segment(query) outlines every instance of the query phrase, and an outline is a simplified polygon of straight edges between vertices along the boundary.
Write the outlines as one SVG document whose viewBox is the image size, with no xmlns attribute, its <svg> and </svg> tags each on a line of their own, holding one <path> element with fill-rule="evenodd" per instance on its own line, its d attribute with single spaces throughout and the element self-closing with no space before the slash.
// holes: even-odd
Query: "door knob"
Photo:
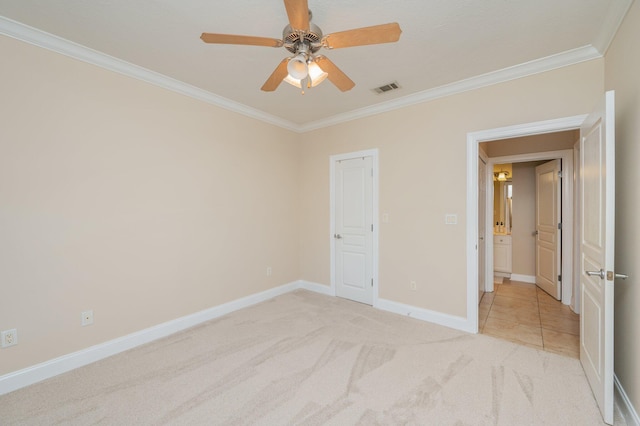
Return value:
<svg viewBox="0 0 640 426">
<path fill-rule="evenodd" d="M 606 278 L 605 277 L 605 273 L 603 269 L 598 270 L 600 271 L 585 271 L 585 273 L 589 276 L 598 276 L 602 279 Z"/>
<path fill-rule="evenodd" d="M 334 234 L 334 238 L 337 239 L 342 239 L 342 236 L 339 234 Z"/>
</svg>

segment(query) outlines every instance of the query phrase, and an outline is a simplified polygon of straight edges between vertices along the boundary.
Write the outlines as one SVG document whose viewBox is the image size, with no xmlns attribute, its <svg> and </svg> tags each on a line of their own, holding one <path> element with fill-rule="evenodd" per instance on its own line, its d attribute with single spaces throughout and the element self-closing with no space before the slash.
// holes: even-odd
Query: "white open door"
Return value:
<svg viewBox="0 0 640 426">
<path fill-rule="evenodd" d="M 613 424 L 613 403 L 614 297 L 613 284 L 615 276 L 614 272 L 615 168 L 615 140 L 614 91 L 605 93 L 605 98 L 585 121 L 580 130 L 580 215 L 581 229 L 580 244 L 581 274 L 580 359 L 596 400 L 606 423 Z"/>
<path fill-rule="evenodd" d="M 343 160 L 338 160 L 335 166 L 335 232 L 334 236 L 335 244 L 335 279 L 337 296 L 371 305 L 373 304 L 373 163 L 372 156 Z"/>
<path fill-rule="evenodd" d="M 560 279 L 561 261 L 561 230 L 559 224 L 561 220 L 561 182 L 560 178 L 561 166 L 561 160 L 555 159 L 536 167 L 536 265 L 536 285 L 556 299 L 561 300 L 561 283 Z"/>
</svg>

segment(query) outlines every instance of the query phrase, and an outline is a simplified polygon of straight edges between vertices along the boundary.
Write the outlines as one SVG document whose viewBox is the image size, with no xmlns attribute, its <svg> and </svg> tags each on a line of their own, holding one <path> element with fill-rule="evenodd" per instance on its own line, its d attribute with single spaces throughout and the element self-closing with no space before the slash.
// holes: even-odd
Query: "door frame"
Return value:
<svg viewBox="0 0 640 426">
<path fill-rule="evenodd" d="M 330 251 L 330 294 L 336 297 L 337 291 L 335 277 L 336 270 L 335 259 L 335 241 L 334 237 L 335 231 L 335 177 L 336 169 L 335 165 L 339 161 L 365 157 L 372 157 L 373 176 L 372 189 L 372 207 L 373 211 L 372 219 L 373 223 L 372 248 L 372 258 L 373 293 L 372 306 L 378 307 L 378 291 L 379 239 L 379 157 L 378 148 L 333 155 L 329 157 L 330 181 L 330 227 L 328 236 Z"/>
<path fill-rule="evenodd" d="M 477 289 L 478 259 L 477 253 L 478 235 L 478 167 L 477 160 L 479 153 L 479 143 L 489 141 L 579 129 L 588 115 L 579 115 L 568 117 L 491 129 L 467 133 L 467 189 L 466 210 L 467 248 L 466 252 L 467 262 L 467 307 L 466 330 L 474 333 L 478 333 L 478 293 Z M 491 263 L 493 260 L 493 254 L 492 247 L 485 247 L 485 254 L 491 253 Z M 493 285 L 493 279 L 485 281 L 485 285 Z M 572 270 L 572 264 L 569 264 L 568 270 Z M 570 238 L 568 238 L 563 238 L 563 243 Z M 569 179 L 573 186 L 573 179 Z M 573 244 L 572 237 L 569 243 Z M 485 243 L 489 240 L 485 238 Z"/>
<path fill-rule="evenodd" d="M 479 301 L 477 302 L 480 303 L 482 296 L 487 290 L 487 281 L 486 264 L 487 266 L 486 257 L 486 245 L 478 244 L 478 259 L 479 257 L 481 247 L 483 250 L 483 254 L 485 267 L 484 272 L 482 295 L 480 293 L 480 282 L 477 283 Z M 486 181 L 487 177 L 485 176 L 485 199 L 483 205 L 485 213 L 484 214 L 485 223 L 484 228 L 484 233 L 478 232 L 479 237 L 480 241 L 487 240 L 488 229 L 493 229 L 492 227 L 487 229 L 486 222 L 488 196 L 486 193 L 488 185 Z M 478 166 L 480 161 L 484 164 L 485 175 L 489 175 L 488 174 L 487 171 L 489 167 L 488 157 L 486 156 L 484 152 L 480 152 L 478 159 Z M 479 197 L 478 202 L 478 207 L 480 210 L 480 203 L 481 199 Z M 481 275 L 477 274 L 478 280 L 480 280 Z M 491 283 L 491 288 L 493 292 L 493 283 Z M 477 223 L 481 223 L 479 220 Z"/>
<path fill-rule="evenodd" d="M 573 292 L 578 290 L 573 280 L 573 272 L 574 242 L 573 237 L 574 207 L 574 154 L 573 149 L 542 152 L 489 158 L 489 162 L 492 172 L 494 164 L 513 163 L 561 159 L 563 176 L 561 189 L 562 195 L 562 211 L 561 220 L 563 224 L 562 233 L 562 261 L 561 265 L 562 283 L 562 295 L 561 302 L 566 305 L 571 304 Z M 486 247 L 485 248 L 486 268 L 490 268 L 485 279 L 490 276 L 489 287 L 493 292 L 493 239 L 485 238 Z M 487 193 L 487 203 L 493 200 L 493 185 L 489 185 L 487 191 L 491 190 L 491 194 Z M 493 212 L 490 205 L 485 214 L 493 216 Z"/>
</svg>

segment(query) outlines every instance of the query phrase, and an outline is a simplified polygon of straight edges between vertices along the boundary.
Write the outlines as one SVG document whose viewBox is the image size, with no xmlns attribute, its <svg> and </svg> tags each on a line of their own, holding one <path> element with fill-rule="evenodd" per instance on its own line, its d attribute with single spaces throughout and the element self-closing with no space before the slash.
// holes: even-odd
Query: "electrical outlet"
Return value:
<svg viewBox="0 0 640 426">
<path fill-rule="evenodd" d="M 269 276 L 273 275 L 272 274 L 272 267 L 268 266 L 270 267 L 267 267 L 266 271 L 266 275 Z"/>
<path fill-rule="evenodd" d="M 410 288 L 412 291 L 416 291 L 417 290 L 417 286 L 416 281 L 410 281 Z"/>
<path fill-rule="evenodd" d="M 12 346 L 17 344 L 18 340 L 17 329 L 9 329 L 11 330 L 2 331 L 1 334 L 1 346 L 4 348 Z"/>
<path fill-rule="evenodd" d="M 85 326 L 93 324 L 94 318 L 93 312 L 92 310 L 88 310 L 81 313 L 81 326 Z"/>
</svg>

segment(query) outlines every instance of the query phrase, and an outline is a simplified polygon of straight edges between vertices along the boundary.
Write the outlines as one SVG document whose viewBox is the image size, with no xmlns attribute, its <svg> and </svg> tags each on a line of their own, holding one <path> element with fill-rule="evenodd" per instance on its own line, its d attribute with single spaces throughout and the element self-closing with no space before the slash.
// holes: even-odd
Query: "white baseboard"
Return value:
<svg viewBox="0 0 640 426">
<path fill-rule="evenodd" d="M 522 282 L 535 284 L 536 282 L 536 278 L 535 276 L 516 274 L 511 274 L 511 281 L 517 281 Z"/>
<path fill-rule="evenodd" d="M 235 311 L 267 300 L 294 290 L 298 288 L 307 288 L 299 282 L 294 282 L 248 296 L 145 329 L 72 353 L 4 375 L 0 377 L 0 396 L 21 388 L 83 366 L 175 333 Z M 311 287 L 327 287 L 309 283 Z"/>
<path fill-rule="evenodd" d="M 640 426 L 640 418 L 637 412 L 633 406 L 620 382 L 619 383 L 618 377 L 614 374 L 614 385 L 615 399 L 619 409 L 626 422 L 627 426 Z"/>
<path fill-rule="evenodd" d="M 474 333 L 476 331 L 470 330 L 470 325 L 466 318 L 446 314 L 393 301 L 385 299 L 378 299 L 378 303 L 375 307 L 382 310 L 398 314 L 441 325 L 466 332 Z"/>
<path fill-rule="evenodd" d="M 472 332 L 466 318 L 454 316 L 450 315 L 393 301 L 379 298 L 373 307 L 382 310 L 398 314 L 407 316 L 424 321 L 430 322 L 466 332 Z M 298 288 L 300 288 L 330 296 L 336 296 L 334 290 L 329 286 L 302 280 L 298 282 Z"/>
<path fill-rule="evenodd" d="M 336 291 L 329 286 L 317 283 L 301 280 L 297 283 L 297 288 L 305 289 L 311 291 L 322 294 L 330 296 L 336 296 L 335 292 Z"/>
<path fill-rule="evenodd" d="M 407 316 L 424 321 L 430 322 L 466 332 L 473 332 L 470 327 L 466 318 L 454 316 L 450 315 L 393 301 L 379 298 L 373 307 L 382 310 L 398 314 Z M 329 286 L 302 280 L 298 282 L 298 288 L 300 288 L 330 296 L 336 296 L 334 290 Z"/>
</svg>

